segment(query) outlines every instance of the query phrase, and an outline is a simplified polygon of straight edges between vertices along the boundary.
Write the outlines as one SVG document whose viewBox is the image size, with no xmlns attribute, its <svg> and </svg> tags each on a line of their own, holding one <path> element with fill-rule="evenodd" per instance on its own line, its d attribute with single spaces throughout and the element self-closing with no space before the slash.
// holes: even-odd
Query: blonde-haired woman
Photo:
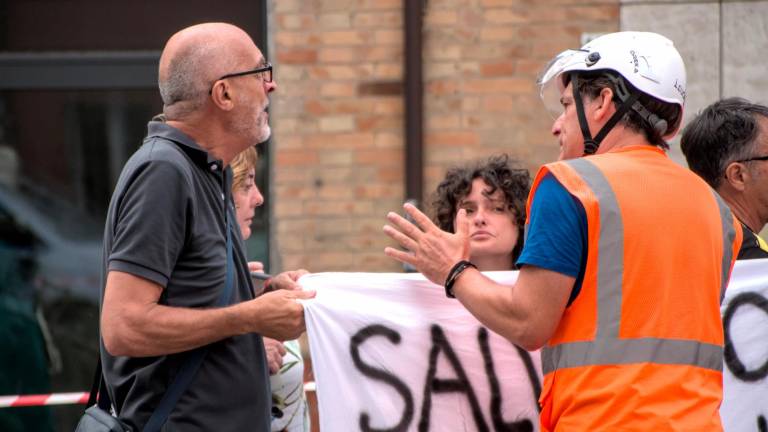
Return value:
<svg viewBox="0 0 768 432">
<path fill-rule="evenodd" d="M 270 381 L 272 392 L 272 416 L 271 431 L 304 432 L 309 431 L 310 424 L 303 386 L 303 361 L 298 341 L 294 340 L 282 342 L 264 336 L 264 341 L 270 373 Z M 235 206 L 236 217 L 244 241 L 251 236 L 251 226 L 255 213 L 255 209 L 264 203 L 264 198 L 255 182 L 255 173 L 258 157 L 255 149 L 251 147 L 235 157 L 231 163 L 233 174 L 232 193 Z M 249 262 L 250 271 L 263 272 L 262 262 Z"/>
</svg>

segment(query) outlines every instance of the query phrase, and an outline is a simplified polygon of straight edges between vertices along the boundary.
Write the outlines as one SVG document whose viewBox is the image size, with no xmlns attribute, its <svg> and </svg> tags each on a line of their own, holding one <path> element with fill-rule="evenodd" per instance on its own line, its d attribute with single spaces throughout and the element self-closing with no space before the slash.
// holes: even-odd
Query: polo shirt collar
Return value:
<svg viewBox="0 0 768 432">
<path fill-rule="evenodd" d="M 148 137 L 160 137 L 177 143 L 182 150 L 188 155 L 193 162 L 203 168 L 213 172 L 223 172 L 223 161 L 215 158 L 209 153 L 201 148 L 193 139 L 178 129 L 162 121 L 150 121 L 148 124 Z"/>
</svg>

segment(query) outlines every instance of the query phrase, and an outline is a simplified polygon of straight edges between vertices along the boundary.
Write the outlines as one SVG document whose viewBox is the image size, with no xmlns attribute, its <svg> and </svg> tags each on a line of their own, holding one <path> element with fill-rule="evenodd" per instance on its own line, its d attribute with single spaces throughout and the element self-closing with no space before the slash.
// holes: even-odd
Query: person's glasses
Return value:
<svg viewBox="0 0 768 432">
<path fill-rule="evenodd" d="M 758 161 L 768 161 L 768 155 L 765 156 L 755 157 L 737 161 L 738 162 L 745 163 L 743 162 Z"/>
<path fill-rule="evenodd" d="M 267 83 L 271 83 L 273 76 L 272 71 L 274 70 L 270 62 L 265 65 L 255 69 L 246 71 L 227 74 L 220 77 L 215 81 L 218 81 L 229 78 L 237 77 L 254 74 L 258 74 L 258 78 Z M 210 89 L 209 93 L 211 93 L 213 88 Z"/>
<path fill-rule="evenodd" d="M 222 80 L 228 78 L 236 77 L 253 74 L 259 74 L 259 78 L 268 83 L 272 81 L 272 64 L 268 63 L 261 67 L 251 70 L 240 72 L 235 73 L 227 74 L 219 78 L 218 80 Z"/>
</svg>

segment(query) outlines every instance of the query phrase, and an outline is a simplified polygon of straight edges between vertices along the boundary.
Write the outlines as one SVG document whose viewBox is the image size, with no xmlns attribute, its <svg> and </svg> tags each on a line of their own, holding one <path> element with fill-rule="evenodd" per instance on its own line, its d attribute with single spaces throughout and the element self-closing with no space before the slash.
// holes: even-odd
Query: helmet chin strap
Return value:
<svg viewBox="0 0 768 432">
<path fill-rule="evenodd" d="M 570 72 L 573 97 L 577 112 L 580 127 L 584 141 L 584 156 L 592 155 L 596 153 L 602 141 L 618 122 L 637 100 L 639 96 L 638 92 L 627 96 L 627 98 L 621 98 L 622 104 L 604 126 L 600 130 L 596 136 L 592 138 L 581 97 L 578 87 L 578 72 Z"/>
</svg>

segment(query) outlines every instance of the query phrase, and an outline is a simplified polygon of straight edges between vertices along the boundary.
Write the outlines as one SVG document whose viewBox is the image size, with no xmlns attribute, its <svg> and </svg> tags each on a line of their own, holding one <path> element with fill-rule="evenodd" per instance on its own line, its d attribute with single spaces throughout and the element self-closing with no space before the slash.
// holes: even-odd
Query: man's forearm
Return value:
<svg viewBox="0 0 768 432">
<path fill-rule="evenodd" d="M 110 271 L 107 278 L 101 316 L 101 333 L 106 348 L 112 355 L 137 357 L 162 355 L 185 351 L 217 341 L 233 335 L 248 332 L 247 323 L 242 312 L 244 304 L 214 309 L 197 309 L 167 306 L 158 304 L 163 288 L 152 281 L 124 272 Z"/>
<path fill-rule="evenodd" d="M 471 313 L 488 328 L 504 337 L 511 342 L 527 350 L 534 350 L 543 346 L 553 334 L 562 316 L 575 279 L 552 271 L 529 266 L 521 270 L 517 281 L 514 286 L 507 286 L 496 283 L 476 270 L 470 269 L 461 274 L 454 287 L 455 295 L 467 309 Z"/>
<path fill-rule="evenodd" d="M 453 286 L 457 298 L 468 311 L 484 325 L 513 343 L 527 349 L 531 345 L 526 330 L 529 323 L 525 313 L 514 304 L 513 297 L 514 286 L 501 285 L 490 279 L 477 270 L 471 269 L 464 272 Z"/>
<path fill-rule="evenodd" d="M 213 309 L 191 309 L 154 304 L 141 308 L 126 308 L 121 315 L 113 318 L 104 315 L 103 322 L 104 329 L 113 328 L 114 331 L 103 333 L 106 348 L 112 355 L 138 357 L 164 355 L 190 350 L 229 337 L 248 332 L 248 326 L 239 310 L 240 305 Z"/>
<path fill-rule="evenodd" d="M 101 314 L 101 332 L 105 347 L 109 353 L 115 356 L 130 356 L 135 357 L 165 355 L 197 348 L 232 336 L 249 333 L 259 333 L 279 340 L 294 339 L 304 331 L 303 307 L 297 300 L 314 298 L 314 291 L 282 290 L 265 294 L 257 298 L 223 308 L 199 309 L 165 306 L 158 303 L 163 288 L 152 281 L 127 273 L 112 271 L 108 274 Z"/>
</svg>

